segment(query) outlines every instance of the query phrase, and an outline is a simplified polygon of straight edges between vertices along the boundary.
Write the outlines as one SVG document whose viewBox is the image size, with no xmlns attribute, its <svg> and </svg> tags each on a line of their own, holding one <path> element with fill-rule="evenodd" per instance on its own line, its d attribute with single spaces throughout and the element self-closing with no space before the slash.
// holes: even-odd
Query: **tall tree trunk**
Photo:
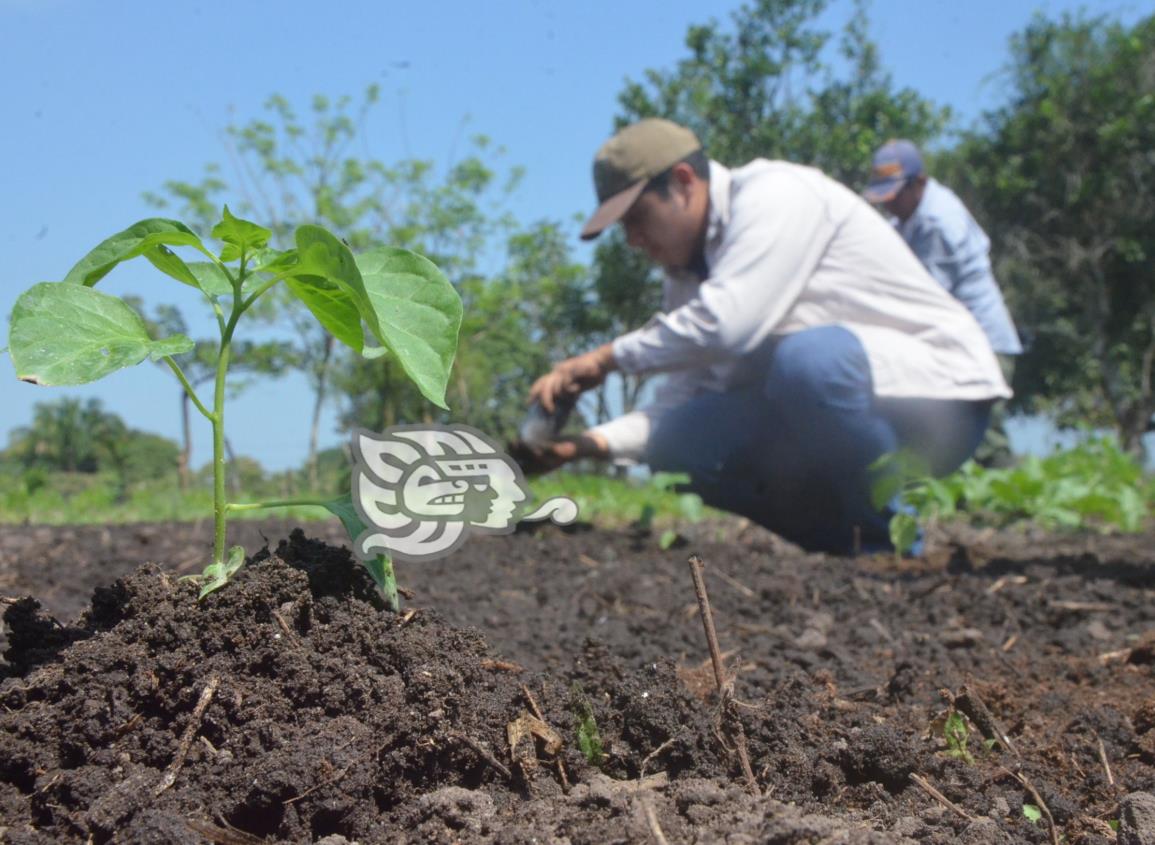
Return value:
<svg viewBox="0 0 1155 845">
<path fill-rule="evenodd" d="M 323 355 L 316 372 L 315 398 L 311 423 L 307 462 L 307 471 L 308 483 L 310 491 L 317 491 L 319 486 L 317 459 L 317 450 L 320 418 L 327 387 L 327 378 L 334 346 L 334 339 L 332 335 L 326 334 Z"/>
<path fill-rule="evenodd" d="M 225 450 L 228 463 L 227 484 L 230 494 L 236 497 L 240 492 L 240 486 L 238 474 L 236 467 L 236 455 L 227 436 L 224 441 L 225 445 Z"/>
<path fill-rule="evenodd" d="M 191 438 L 190 417 L 190 406 L 191 402 L 188 392 L 182 389 L 181 394 L 181 411 L 182 443 L 180 452 L 178 456 L 178 481 L 179 489 L 183 492 L 188 490 L 190 481 Z"/>
</svg>

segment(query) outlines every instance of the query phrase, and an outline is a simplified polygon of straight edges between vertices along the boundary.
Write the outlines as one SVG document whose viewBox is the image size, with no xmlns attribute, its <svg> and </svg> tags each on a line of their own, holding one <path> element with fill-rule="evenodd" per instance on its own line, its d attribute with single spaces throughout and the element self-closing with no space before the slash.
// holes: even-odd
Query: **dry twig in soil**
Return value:
<svg viewBox="0 0 1155 845">
<path fill-rule="evenodd" d="M 218 687 L 220 682 L 220 677 L 214 675 L 210 679 L 201 693 L 188 724 L 183 734 L 179 744 L 177 753 L 161 781 L 155 790 L 154 795 L 158 796 L 173 785 L 183 765 L 196 732 L 199 728 L 203 715 Z"/>
<path fill-rule="evenodd" d="M 527 685 L 522 684 L 521 689 L 531 709 L 531 712 L 543 723 L 548 724 L 542 711 Z M 558 773 L 564 793 L 568 794 L 570 788 L 570 784 L 566 768 L 561 757 L 557 756 L 555 760 Z"/>
<path fill-rule="evenodd" d="M 668 845 L 668 841 L 665 837 L 652 804 L 647 799 L 641 799 L 640 801 L 651 833 L 657 845 Z"/>
<path fill-rule="evenodd" d="M 725 678 L 724 668 L 711 609 L 704 581 L 702 559 L 695 554 L 687 558 L 694 585 L 697 599 L 713 667 L 720 700 L 723 723 L 728 732 L 732 732 L 735 748 L 749 791 L 755 795 L 760 795 L 760 790 L 752 770 L 749 758 L 743 726 L 733 703 L 733 686 Z"/>
<path fill-rule="evenodd" d="M 918 786 L 934 799 L 944 806 L 970 822 L 976 821 L 976 819 L 949 799 L 933 786 L 929 782 L 928 780 L 917 774 L 912 773 L 909 778 Z"/>
<path fill-rule="evenodd" d="M 1115 782 L 1106 752 L 1104 744 L 1101 738 L 1096 735 L 1099 757 L 1104 769 L 1109 786 L 1115 787 Z"/>
<path fill-rule="evenodd" d="M 454 736 L 474 751 L 479 757 L 507 780 L 512 780 L 513 778 L 511 771 L 478 742 L 463 734 L 455 734 Z"/>
<path fill-rule="evenodd" d="M 1032 797 L 1048 823 L 1050 838 L 1053 845 L 1060 845 L 1060 837 L 1052 814 L 1048 807 L 1035 787 L 1025 776 L 1018 772 L 1003 767 L 1002 771 L 1020 783 Z"/>
<path fill-rule="evenodd" d="M 1004 729 L 975 691 L 964 685 L 953 699 L 953 704 L 975 724 L 986 739 L 991 739 L 995 740 L 1017 757 L 1021 756 Z"/>
</svg>

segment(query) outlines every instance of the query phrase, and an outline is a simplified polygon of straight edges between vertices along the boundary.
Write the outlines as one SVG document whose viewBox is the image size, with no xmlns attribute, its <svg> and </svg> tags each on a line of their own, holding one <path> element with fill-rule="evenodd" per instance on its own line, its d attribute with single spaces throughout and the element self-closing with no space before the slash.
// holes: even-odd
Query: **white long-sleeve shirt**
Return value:
<svg viewBox="0 0 1155 845">
<path fill-rule="evenodd" d="M 711 161 L 709 218 L 704 252 L 709 275 L 703 282 L 688 274 L 667 274 L 664 286 L 664 310 L 642 327 L 613 341 L 616 364 L 625 373 L 669 372 L 649 405 L 596 427 L 616 459 L 640 459 L 654 424 L 661 414 L 703 390 L 725 391 L 753 378 L 742 359 L 770 338 L 820 326 L 839 325 L 853 332 L 862 343 L 869 361 L 875 396 L 967 400 L 983 400 L 1011 396 L 992 349 L 977 321 L 930 276 L 894 229 L 856 194 L 814 168 L 760 159 L 733 171 Z"/>
</svg>

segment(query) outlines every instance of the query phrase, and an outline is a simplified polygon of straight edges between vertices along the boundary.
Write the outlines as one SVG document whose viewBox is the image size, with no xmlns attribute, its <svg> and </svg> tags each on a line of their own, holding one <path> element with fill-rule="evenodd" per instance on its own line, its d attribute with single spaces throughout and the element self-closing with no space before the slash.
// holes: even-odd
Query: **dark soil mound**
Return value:
<svg viewBox="0 0 1155 845">
<path fill-rule="evenodd" d="M 0 536 L 0 581 L 43 599 L 6 599 L 7 642 L 0 682 L 0 842 L 351 842 L 762 842 L 780 845 L 924 845 L 1068 842 L 1074 845 L 1115 843 L 1150 841 L 1155 771 L 1155 544 L 1140 538 L 970 534 L 940 541 L 924 561 L 805 556 L 764 535 L 732 530 L 722 544 L 708 527 L 691 544 L 705 559 L 715 617 L 737 697 L 722 718 L 683 550 L 661 553 L 652 537 L 550 529 L 476 540 L 450 559 L 401 570 L 417 611 L 389 615 L 349 553 L 295 534 L 274 553 L 257 555 L 232 583 L 203 601 L 176 575 L 199 567 L 206 545 L 205 526 L 11 529 Z M 740 724 L 758 793 L 751 794 L 736 757 Z M 951 748 L 943 735 L 951 704 L 968 718 Z M 246 542 L 286 531 L 282 522 L 240 527 Z M 73 624 L 57 623 L 81 610 L 80 593 L 102 583 Z"/>
<path fill-rule="evenodd" d="M 560 792 L 559 763 L 572 784 L 592 773 L 573 740 L 576 707 L 591 706 L 604 745 L 611 751 L 604 768 L 621 777 L 636 776 L 650 752 L 667 743 L 664 768 L 670 776 L 718 774 L 708 711 L 677 682 L 672 665 L 656 666 L 642 679 L 618 667 L 605 651 L 593 649 L 580 660 L 569 685 L 532 676 L 492 657 L 479 633 L 452 628 L 427 611 L 399 618 L 383 610 L 368 578 L 344 551 L 307 540 L 297 531 L 288 543 L 248 564 L 230 585 L 198 604 L 195 588 L 151 566 L 96 592 L 90 609 L 73 629 L 52 625 L 25 599 L 9 607 L 9 672 L 18 676 L 0 688 L 0 803 L 9 841 L 162 842 L 242 841 L 247 836 L 311 842 L 333 834 L 366 841 L 395 841 L 406 829 L 417 838 L 456 838 L 461 831 L 507 841 L 518 832 L 516 805 L 528 797 Z M 567 741 L 558 752 L 531 733 L 521 744 L 526 759 L 510 759 L 507 726 L 534 705 Z"/>
</svg>

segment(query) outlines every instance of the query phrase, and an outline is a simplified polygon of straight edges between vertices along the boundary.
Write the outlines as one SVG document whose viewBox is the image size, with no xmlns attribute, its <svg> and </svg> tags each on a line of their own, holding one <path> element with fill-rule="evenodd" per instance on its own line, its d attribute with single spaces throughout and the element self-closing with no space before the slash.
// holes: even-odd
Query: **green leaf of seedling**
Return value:
<svg viewBox="0 0 1155 845">
<path fill-rule="evenodd" d="M 203 571 L 201 576 L 203 581 L 202 587 L 198 596 L 198 600 L 202 600 L 208 595 L 226 584 L 244 563 L 245 559 L 244 549 L 239 546 L 234 546 L 229 549 L 226 559 L 222 562 L 209 564 Z"/>
<path fill-rule="evenodd" d="M 360 323 L 373 312 L 365 286 L 352 253 L 342 242 L 326 230 L 317 226 L 305 225 L 296 230 L 296 262 L 283 269 L 289 289 L 338 340 L 358 352 L 364 348 L 364 333 Z M 374 322 L 370 328 L 379 334 Z"/>
<path fill-rule="evenodd" d="M 358 536 L 365 531 L 367 527 L 361 519 L 352 501 L 351 495 L 346 494 L 338 498 L 321 503 L 328 511 L 339 518 L 352 542 L 355 542 Z"/>
<path fill-rule="evenodd" d="M 195 348 L 195 341 L 183 335 L 173 335 L 150 342 L 148 349 L 148 354 L 151 361 L 156 362 L 166 357 L 176 356 L 192 352 Z"/>
<path fill-rule="evenodd" d="M 662 550 L 667 550 L 672 547 L 679 537 L 678 532 L 672 529 L 666 529 L 662 534 L 659 540 L 659 545 Z"/>
<path fill-rule="evenodd" d="M 358 352 L 364 352 L 364 338 L 360 312 L 350 292 L 318 276 L 288 276 L 285 283 L 290 292 L 305 305 L 322 326 L 340 342 Z"/>
<path fill-rule="evenodd" d="M 399 601 L 396 586 L 395 572 L 391 556 L 386 554 L 380 554 L 369 560 L 362 560 L 363 565 L 371 576 L 385 600 L 389 610 L 395 613 L 399 612 Z"/>
<path fill-rule="evenodd" d="M 960 713 L 952 709 L 946 718 L 943 728 L 943 735 L 947 745 L 947 755 L 968 763 L 974 763 L 972 755 L 968 752 L 969 731 L 965 717 Z"/>
<path fill-rule="evenodd" d="M 1038 806 L 1031 804 L 1024 804 L 1022 810 L 1024 817 L 1033 824 L 1038 824 L 1042 819 L 1042 812 Z"/>
<path fill-rule="evenodd" d="M 590 764 L 600 768 L 604 762 L 606 757 L 603 744 L 593 712 L 592 708 L 581 689 L 580 685 L 575 684 L 572 690 L 572 695 L 576 719 L 576 730 L 579 750 Z"/>
<path fill-rule="evenodd" d="M 373 334 L 399 363 L 424 396 L 439 407 L 446 408 L 445 391 L 456 352 L 463 311 L 460 297 L 452 285 L 435 265 L 426 258 L 403 249 L 382 247 L 358 255 L 356 261 L 368 296 L 370 312 L 361 314 Z"/>
<path fill-rule="evenodd" d="M 225 244 L 220 254 L 221 260 L 225 262 L 237 261 L 243 254 L 250 256 L 267 245 L 271 234 L 269 230 L 249 221 L 238 218 L 231 214 L 226 204 L 223 209 L 222 218 L 213 228 L 211 234 Z"/>
<path fill-rule="evenodd" d="M 270 279 L 279 277 L 283 279 L 292 272 L 298 262 L 298 257 L 295 249 L 283 251 L 266 247 L 254 252 L 252 258 L 248 275 L 243 286 L 243 292 L 248 293 L 258 286 L 262 285 Z"/>
<path fill-rule="evenodd" d="M 917 517 L 905 512 L 897 512 L 891 519 L 889 525 L 889 537 L 897 553 L 907 553 L 918 539 L 919 527 Z"/>
<path fill-rule="evenodd" d="M 19 379 L 42 385 L 76 385 L 95 381 L 114 371 L 140 363 L 147 357 L 157 358 L 192 351 L 194 343 L 182 334 L 158 340 L 151 339 L 142 318 L 120 299 L 82 285 L 57 283 L 39 283 L 19 297 L 13 309 L 10 322 L 10 353 Z"/>
<path fill-rule="evenodd" d="M 379 555 L 371 560 L 362 562 L 382 594 L 390 610 L 399 612 L 399 605 L 395 575 L 391 557 L 387 555 Z M 351 546 L 357 539 L 367 528 L 357 512 L 350 495 L 345 495 L 321 504 L 340 519 L 350 539 Z"/>
<path fill-rule="evenodd" d="M 699 495 L 692 493 L 684 493 L 679 496 L 679 508 L 683 517 L 692 523 L 698 523 L 704 518 L 705 512 L 705 507 L 702 499 Z"/>
<path fill-rule="evenodd" d="M 355 259 L 347 246 L 326 230 L 315 226 L 300 226 L 296 232 L 298 263 L 289 272 L 295 281 L 292 290 L 328 328 L 345 343 L 358 351 L 364 350 L 362 339 L 353 332 L 349 319 L 349 301 L 373 336 L 390 352 L 425 397 L 444 409 L 446 387 L 455 352 L 462 313 L 461 298 L 432 262 L 407 250 L 383 247 L 362 254 Z M 339 289 L 339 294 L 319 283 L 318 278 Z"/>
<path fill-rule="evenodd" d="M 253 272 L 264 272 L 276 275 L 281 273 L 296 265 L 298 258 L 295 250 L 288 250 L 284 251 L 266 247 L 253 252 L 252 267 Z"/>
<path fill-rule="evenodd" d="M 232 283 L 225 271 L 219 265 L 212 262 L 190 262 L 186 265 L 194 279 L 195 286 L 211 297 L 233 295 Z"/>
<path fill-rule="evenodd" d="M 902 490 L 905 484 L 905 480 L 899 473 L 888 473 L 876 476 L 872 482 L 870 492 L 872 505 L 877 510 L 882 510 L 896 498 Z"/>
<path fill-rule="evenodd" d="M 177 246 L 191 246 L 207 255 L 211 254 L 192 230 L 178 221 L 155 218 L 140 221 L 101 242 L 74 266 L 65 278 L 65 282 L 93 286 L 120 263 L 142 255 L 146 256 L 157 268 L 181 282 L 198 288 L 197 280 L 184 262 L 166 247 Z"/>
<path fill-rule="evenodd" d="M 686 473 L 664 472 L 657 472 L 652 475 L 649 481 L 649 485 L 655 489 L 663 492 L 672 490 L 675 486 L 689 484 L 691 480 L 690 476 Z"/>
</svg>

